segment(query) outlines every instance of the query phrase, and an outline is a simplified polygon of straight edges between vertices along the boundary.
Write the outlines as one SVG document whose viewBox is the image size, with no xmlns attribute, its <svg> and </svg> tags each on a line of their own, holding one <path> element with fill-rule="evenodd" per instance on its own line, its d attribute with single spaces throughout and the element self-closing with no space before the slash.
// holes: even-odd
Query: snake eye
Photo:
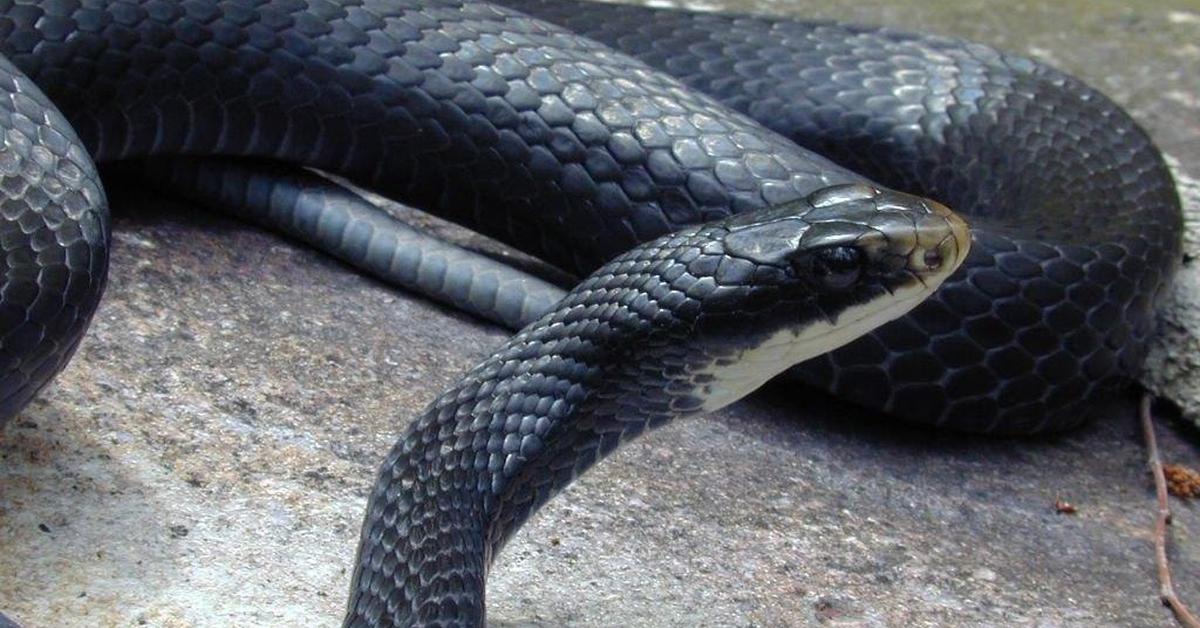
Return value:
<svg viewBox="0 0 1200 628">
<path fill-rule="evenodd" d="M 838 246 L 819 250 L 814 253 L 811 262 L 810 270 L 815 280 L 828 289 L 835 290 L 841 290 L 850 287 L 859 279 L 862 271 L 862 255 L 857 248 L 846 246 Z"/>
</svg>

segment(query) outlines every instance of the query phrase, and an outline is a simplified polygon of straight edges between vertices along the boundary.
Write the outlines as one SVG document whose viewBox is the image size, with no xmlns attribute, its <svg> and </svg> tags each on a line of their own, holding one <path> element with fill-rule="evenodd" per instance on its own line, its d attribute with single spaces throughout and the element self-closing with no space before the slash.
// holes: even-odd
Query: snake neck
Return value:
<svg viewBox="0 0 1200 628">
<path fill-rule="evenodd" d="M 494 556 L 522 523 L 554 495 L 623 442 L 675 418 L 701 411 L 702 403 L 688 377 L 713 358 L 693 355 L 654 336 L 642 338 L 640 356 L 600 343 L 591 334 L 562 334 L 561 325 L 547 324 L 518 336 L 430 406 L 388 455 L 368 506 L 345 625 L 351 627 L 454 625 L 484 625 L 485 576 Z M 655 359 L 637 359 L 656 351 Z"/>
<path fill-rule="evenodd" d="M 624 441 L 680 416 L 702 411 L 703 402 L 691 377 L 719 358 L 720 351 L 703 351 L 686 342 L 691 326 L 686 305 L 669 309 L 652 297 L 656 278 L 609 274 L 609 280 L 623 284 L 617 289 L 578 287 L 554 311 L 521 332 L 439 398 L 412 425 L 386 458 L 368 506 L 345 625 L 355 627 L 426 625 L 482 625 L 484 617 L 484 580 L 493 557 L 515 530 L 547 500 Z"/>
</svg>

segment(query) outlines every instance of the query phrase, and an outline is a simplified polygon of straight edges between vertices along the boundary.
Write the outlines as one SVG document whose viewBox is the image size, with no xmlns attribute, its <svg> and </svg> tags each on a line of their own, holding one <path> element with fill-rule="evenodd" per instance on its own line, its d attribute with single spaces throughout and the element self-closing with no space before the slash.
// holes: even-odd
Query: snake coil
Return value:
<svg viewBox="0 0 1200 628">
<path fill-rule="evenodd" d="M 321 169 L 463 224 L 581 275 L 603 269 L 432 407 L 389 456 L 368 513 L 348 625 L 482 620 L 482 578 L 495 550 L 540 503 L 619 442 L 676 415 L 709 409 L 803 356 L 797 371 L 806 382 L 893 415 L 973 431 L 1024 433 L 1069 427 L 1083 418 L 1093 398 L 1120 385 L 1139 364 L 1154 326 L 1154 304 L 1180 256 L 1181 214 L 1172 178 L 1146 134 L 1116 105 L 1081 82 L 1036 62 L 956 40 L 865 27 L 546 0 L 506 0 L 505 7 L 472 0 L 111 0 L 58 0 L 0 5 L 0 215 L 0 418 L 13 416 L 62 368 L 78 345 L 103 290 L 109 243 L 107 204 L 93 163 L 172 154 L 251 158 Z M 971 217 L 970 254 L 952 277 L 941 277 L 968 247 L 938 204 L 887 191 L 884 186 L 934 199 Z M 894 322 L 858 309 L 869 305 L 896 317 L 916 302 L 884 307 L 887 295 L 943 281 L 942 288 Z M 785 284 L 806 294 L 786 316 L 756 296 Z M 863 337 L 824 355 L 783 349 L 784 337 L 831 349 L 851 339 L 816 323 L 852 328 Z M 656 372 L 629 364 L 651 354 L 613 350 L 608 333 L 655 348 Z M 774 311 L 764 329 L 744 333 L 731 320 Z M 841 290 L 825 291 L 811 277 L 849 276 Z M 678 285 L 674 261 L 701 287 Z M 760 371 L 739 370 L 737 360 L 771 362 Z M 686 385 L 663 374 L 688 364 Z M 737 297 L 741 309 L 704 309 Z M 370 236 L 354 246 L 386 246 Z M 710 316 L 689 319 L 688 306 Z"/>
</svg>

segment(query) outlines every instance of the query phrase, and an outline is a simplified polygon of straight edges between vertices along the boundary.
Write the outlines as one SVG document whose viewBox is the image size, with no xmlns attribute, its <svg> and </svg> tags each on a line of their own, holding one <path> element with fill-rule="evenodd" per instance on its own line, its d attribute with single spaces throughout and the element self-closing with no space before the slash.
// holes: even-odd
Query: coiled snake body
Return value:
<svg viewBox="0 0 1200 628">
<path fill-rule="evenodd" d="M 349 626 L 482 622 L 485 569 L 505 539 L 552 494 L 624 440 L 672 418 L 724 406 L 794 363 L 804 380 L 891 414 L 976 431 L 1021 432 L 1065 428 L 1080 420 L 1093 397 L 1118 385 L 1138 365 L 1153 324 L 1153 304 L 1179 256 L 1180 213 L 1172 179 L 1144 132 L 1105 97 L 1047 66 L 960 41 L 867 28 L 536 0 L 505 2 L 549 21 L 483 2 L 391 0 L 229 0 L 57 1 L 0 6 L 0 122 L 5 130 L 1 161 L 0 416 L 14 415 L 66 362 L 81 338 L 103 288 L 109 237 L 104 195 L 92 163 L 158 155 L 250 157 L 326 170 L 487 233 L 588 279 L 435 402 L 407 431 L 385 463 L 367 511 L 347 620 Z M 373 256 L 397 242 L 348 232 L 341 239 Z M 970 246 L 963 223 L 939 204 L 887 190 L 882 185 L 926 196 L 971 215 Z"/>
</svg>

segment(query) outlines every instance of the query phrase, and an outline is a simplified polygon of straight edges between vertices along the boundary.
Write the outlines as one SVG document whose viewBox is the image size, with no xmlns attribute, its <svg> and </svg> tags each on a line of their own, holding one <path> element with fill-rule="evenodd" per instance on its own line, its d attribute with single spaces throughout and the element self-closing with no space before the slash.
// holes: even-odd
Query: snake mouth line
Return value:
<svg viewBox="0 0 1200 628">
<path fill-rule="evenodd" d="M 789 343 L 785 340 L 780 341 L 785 344 L 800 344 L 819 343 L 824 349 L 818 348 L 809 355 L 799 358 L 797 362 L 826 352 L 852 341 L 863 333 L 901 316 L 909 311 L 930 296 L 942 283 L 941 278 L 932 284 L 918 277 L 919 286 L 911 284 L 899 290 L 890 292 L 888 297 L 881 297 L 861 305 L 848 308 L 831 320 L 817 322 L 797 331 L 792 331 L 794 340 Z M 879 300 L 886 300 L 891 302 L 881 307 L 876 306 Z M 765 343 L 758 348 L 769 346 Z M 809 332 L 817 327 L 815 333 Z"/>
<path fill-rule="evenodd" d="M 911 282 L 900 290 L 844 310 L 832 321 L 825 319 L 814 320 L 803 326 L 794 326 L 778 331 L 753 348 L 747 349 L 731 362 L 714 363 L 701 372 L 709 382 L 695 392 L 703 401 L 700 407 L 705 412 L 715 411 L 749 394 L 777 375 L 797 364 L 847 344 L 873 329 L 902 316 L 930 296 L 940 285 L 948 272 L 931 285 L 925 281 Z M 881 299 L 889 302 L 880 305 Z"/>
<path fill-rule="evenodd" d="M 743 350 L 736 359 L 716 361 L 701 371 L 707 383 L 698 387 L 697 396 L 703 400 L 700 406 L 703 411 L 710 412 L 725 406 L 752 392 L 773 377 L 802 362 L 837 349 L 881 326 L 906 314 L 934 293 L 965 261 L 971 246 L 970 228 L 964 220 L 946 207 L 934 204 L 935 217 L 924 224 L 917 224 L 911 233 L 912 249 L 905 252 L 906 266 L 894 272 L 895 276 L 878 278 L 882 291 L 867 301 L 847 306 L 840 311 L 780 328 L 755 346 Z M 931 246 L 920 246 L 923 238 L 936 242 Z M 930 264 L 928 260 L 936 258 L 937 264 Z"/>
</svg>

